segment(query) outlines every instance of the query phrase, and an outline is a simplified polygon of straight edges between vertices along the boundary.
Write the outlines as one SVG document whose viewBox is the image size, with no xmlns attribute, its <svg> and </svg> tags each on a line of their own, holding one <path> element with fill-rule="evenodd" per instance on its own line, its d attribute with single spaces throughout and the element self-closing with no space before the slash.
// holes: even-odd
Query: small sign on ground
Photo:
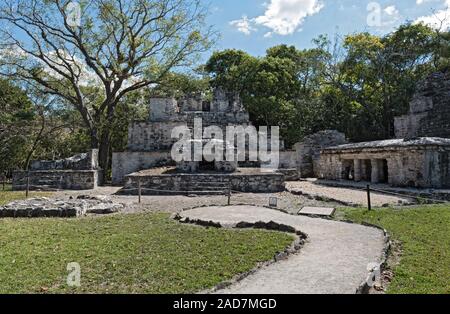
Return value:
<svg viewBox="0 0 450 314">
<path fill-rule="evenodd" d="M 299 215 L 316 216 L 323 216 L 330 217 L 334 215 L 336 209 L 335 208 L 315 207 L 304 207 L 299 211 Z"/>
</svg>

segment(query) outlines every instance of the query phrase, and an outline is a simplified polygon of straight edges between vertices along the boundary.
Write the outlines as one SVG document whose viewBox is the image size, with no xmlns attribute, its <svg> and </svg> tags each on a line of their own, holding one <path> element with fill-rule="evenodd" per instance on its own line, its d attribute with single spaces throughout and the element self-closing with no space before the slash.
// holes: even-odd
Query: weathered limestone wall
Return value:
<svg viewBox="0 0 450 314">
<path fill-rule="evenodd" d="M 326 130 L 307 137 L 301 142 L 296 144 L 295 146 L 297 153 L 296 160 L 299 171 L 302 178 L 317 177 L 319 174 L 317 170 L 318 165 L 317 165 L 320 160 L 321 150 L 325 148 L 348 143 L 344 134 L 333 130 Z"/>
<path fill-rule="evenodd" d="M 151 98 L 150 101 L 150 121 L 156 121 L 154 122 L 163 121 L 168 121 L 173 115 L 177 114 L 179 110 L 177 105 L 177 101 L 172 98 Z"/>
<path fill-rule="evenodd" d="M 138 171 L 152 168 L 156 167 L 171 166 L 175 165 L 171 158 L 171 151 L 159 151 L 157 152 L 127 152 L 113 153 L 112 162 L 112 181 L 113 185 L 122 185 L 124 182 L 125 176 Z"/>
<path fill-rule="evenodd" d="M 280 151 L 279 154 L 280 168 L 283 169 L 297 169 L 297 151 Z"/>
<path fill-rule="evenodd" d="M 33 171 L 29 172 L 30 180 L 30 190 L 45 189 L 56 189 L 79 190 L 88 190 L 97 188 L 101 184 L 102 172 L 98 170 L 40 170 L 38 171 Z M 27 185 L 27 180 L 28 172 L 24 171 L 17 171 L 13 173 L 13 182 L 12 180 L 13 190 L 25 190 Z"/>
<path fill-rule="evenodd" d="M 232 190 L 241 192 L 254 193 L 273 193 L 280 192 L 285 190 L 284 175 L 275 173 L 273 174 L 254 174 L 250 175 L 228 174 L 184 174 L 162 175 L 151 175 L 141 176 L 132 174 L 126 177 L 126 183 L 124 189 L 124 193 L 131 194 L 137 194 L 138 180 L 140 180 L 143 190 L 143 194 L 151 195 L 166 194 L 177 194 L 177 191 L 185 192 L 192 191 L 208 191 L 208 187 L 213 187 L 222 183 L 225 188 L 231 183 Z M 152 189 L 153 191 L 146 190 L 144 189 Z M 162 192 L 164 191 L 174 191 L 172 192 Z M 211 185 L 212 182 L 217 185 Z"/>
<path fill-rule="evenodd" d="M 30 171 L 45 170 L 95 170 L 99 169 L 98 158 L 98 150 L 94 149 L 86 153 L 76 155 L 72 157 L 66 159 L 49 161 L 32 161 L 30 165 Z"/>
<path fill-rule="evenodd" d="M 66 159 L 51 161 L 33 161 L 30 166 L 30 171 L 17 171 L 13 173 L 13 190 L 22 190 L 26 189 L 27 181 L 27 177 L 29 176 L 30 189 L 56 189 L 83 190 L 94 189 L 101 184 L 102 172 L 99 167 L 98 160 L 98 150 L 95 149 L 83 154 L 80 154 Z"/>
<path fill-rule="evenodd" d="M 410 105 L 410 114 L 396 118 L 395 123 L 395 132 L 397 138 L 432 137 L 450 138 L 450 72 L 439 72 L 433 74 L 418 85 L 417 92 Z"/>
<path fill-rule="evenodd" d="M 142 152 L 165 151 L 171 151 L 173 144 L 177 142 L 177 139 L 172 138 L 172 131 L 175 127 L 186 126 L 186 123 L 180 122 L 154 122 L 150 123 L 146 122 L 135 122 L 130 126 L 128 136 L 128 151 L 133 152 Z"/>
</svg>

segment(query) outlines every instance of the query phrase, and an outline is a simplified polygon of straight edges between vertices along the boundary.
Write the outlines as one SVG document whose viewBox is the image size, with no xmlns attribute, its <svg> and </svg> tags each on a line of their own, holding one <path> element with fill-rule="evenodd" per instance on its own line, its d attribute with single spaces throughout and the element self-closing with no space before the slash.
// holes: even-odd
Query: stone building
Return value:
<svg viewBox="0 0 450 314">
<path fill-rule="evenodd" d="M 66 159 L 50 161 L 33 161 L 30 166 L 30 171 L 14 171 L 12 183 L 14 190 L 24 190 L 27 185 L 27 181 L 29 181 L 30 189 L 57 189 L 80 190 L 85 190 L 94 189 L 102 183 L 102 171 L 99 167 L 98 160 L 98 150 L 91 150 L 90 152 L 77 155 Z"/>
<path fill-rule="evenodd" d="M 450 74 L 446 73 L 436 73 L 432 75 L 418 86 L 417 92 L 411 103 L 409 115 L 396 118 L 395 125 L 397 139 L 353 144 L 342 145 L 323 149 L 318 164 L 318 177 L 326 179 L 364 181 L 375 183 L 388 183 L 393 186 L 402 186 L 424 188 L 450 188 Z"/>
<path fill-rule="evenodd" d="M 423 188 L 450 188 L 450 139 L 438 138 L 419 138 L 408 140 L 399 139 L 342 145 L 322 150 L 319 166 L 319 178 L 338 180 L 344 180 L 365 181 L 373 183 L 387 183 L 393 186 L 401 186 Z"/>
<path fill-rule="evenodd" d="M 176 166 L 171 157 L 172 146 L 179 140 L 172 137 L 172 130 L 177 127 L 184 126 L 193 129 L 195 118 L 202 118 L 202 129 L 211 126 L 219 126 L 225 135 L 226 126 L 241 126 L 245 128 L 250 125 L 249 114 L 245 110 L 238 94 L 225 92 L 221 89 L 215 89 L 212 101 L 205 101 L 200 97 L 188 97 L 178 102 L 171 98 L 151 98 L 150 103 L 150 116 L 148 121 L 132 123 L 129 128 L 128 139 L 128 147 L 126 152 L 118 152 L 113 154 L 112 169 L 113 184 L 119 185 L 123 183 L 125 176 L 140 170 L 166 166 Z"/>
<path fill-rule="evenodd" d="M 150 115 L 148 121 L 131 123 L 129 130 L 128 147 L 126 152 L 113 153 L 113 185 L 124 185 L 123 194 L 130 194 L 137 193 L 136 187 L 141 186 L 145 194 L 168 194 L 175 193 L 200 194 L 206 191 L 212 193 L 223 192 L 224 188 L 244 192 L 278 192 L 284 190 L 285 174 L 277 171 L 263 172 L 259 168 L 261 164 L 259 161 L 249 161 L 247 157 L 252 153 L 247 139 L 244 148 L 247 161 L 239 162 L 229 162 L 225 155 L 219 160 L 214 152 L 212 157 L 203 153 L 202 160 L 198 161 L 191 157 L 175 162 L 172 158 L 172 150 L 180 138 L 172 138 L 172 131 L 178 127 L 185 127 L 191 131 L 191 136 L 195 133 L 194 128 L 201 120 L 201 132 L 211 126 L 219 128 L 225 137 L 228 126 L 234 126 L 244 130 L 251 125 L 248 112 L 246 111 L 238 94 L 227 92 L 221 89 L 215 89 L 212 101 L 204 101 L 201 96 L 188 97 L 179 101 L 169 98 L 153 98 L 150 102 Z M 202 140 L 197 137 L 184 143 L 181 153 L 190 146 L 204 147 L 209 144 L 215 144 L 223 148 L 224 152 L 236 154 L 238 143 L 233 144 L 213 136 L 204 139 L 201 134 Z M 288 155 L 284 155 L 283 164 L 292 165 Z"/>
</svg>

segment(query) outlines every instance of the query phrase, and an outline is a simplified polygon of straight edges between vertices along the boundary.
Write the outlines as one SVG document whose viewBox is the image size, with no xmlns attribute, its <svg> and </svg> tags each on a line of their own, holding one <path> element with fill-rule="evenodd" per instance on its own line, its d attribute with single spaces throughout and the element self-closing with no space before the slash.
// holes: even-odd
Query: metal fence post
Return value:
<svg viewBox="0 0 450 314">
<path fill-rule="evenodd" d="M 232 187 L 231 182 L 230 181 L 228 191 L 228 206 L 232 205 L 231 204 Z"/>
<path fill-rule="evenodd" d="M 368 205 L 368 209 L 370 212 L 372 208 L 371 207 L 371 192 L 370 185 L 367 185 L 367 189 Z"/>
</svg>

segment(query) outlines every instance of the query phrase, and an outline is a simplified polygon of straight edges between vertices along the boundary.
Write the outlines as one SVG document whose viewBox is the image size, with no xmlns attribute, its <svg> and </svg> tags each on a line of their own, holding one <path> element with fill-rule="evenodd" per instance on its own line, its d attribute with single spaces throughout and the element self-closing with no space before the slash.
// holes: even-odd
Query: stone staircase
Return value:
<svg viewBox="0 0 450 314">
<path fill-rule="evenodd" d="M 229 180 L 216 182 L 207 181 L 201 177 L 193 176 L 189 182 L 183 182 L 180 186 L 180 191 L 185 191 L 189 194 L 208 195 L 223 195 L 227 194 L 230 188 L 230 184 Z"/>
</svg>

